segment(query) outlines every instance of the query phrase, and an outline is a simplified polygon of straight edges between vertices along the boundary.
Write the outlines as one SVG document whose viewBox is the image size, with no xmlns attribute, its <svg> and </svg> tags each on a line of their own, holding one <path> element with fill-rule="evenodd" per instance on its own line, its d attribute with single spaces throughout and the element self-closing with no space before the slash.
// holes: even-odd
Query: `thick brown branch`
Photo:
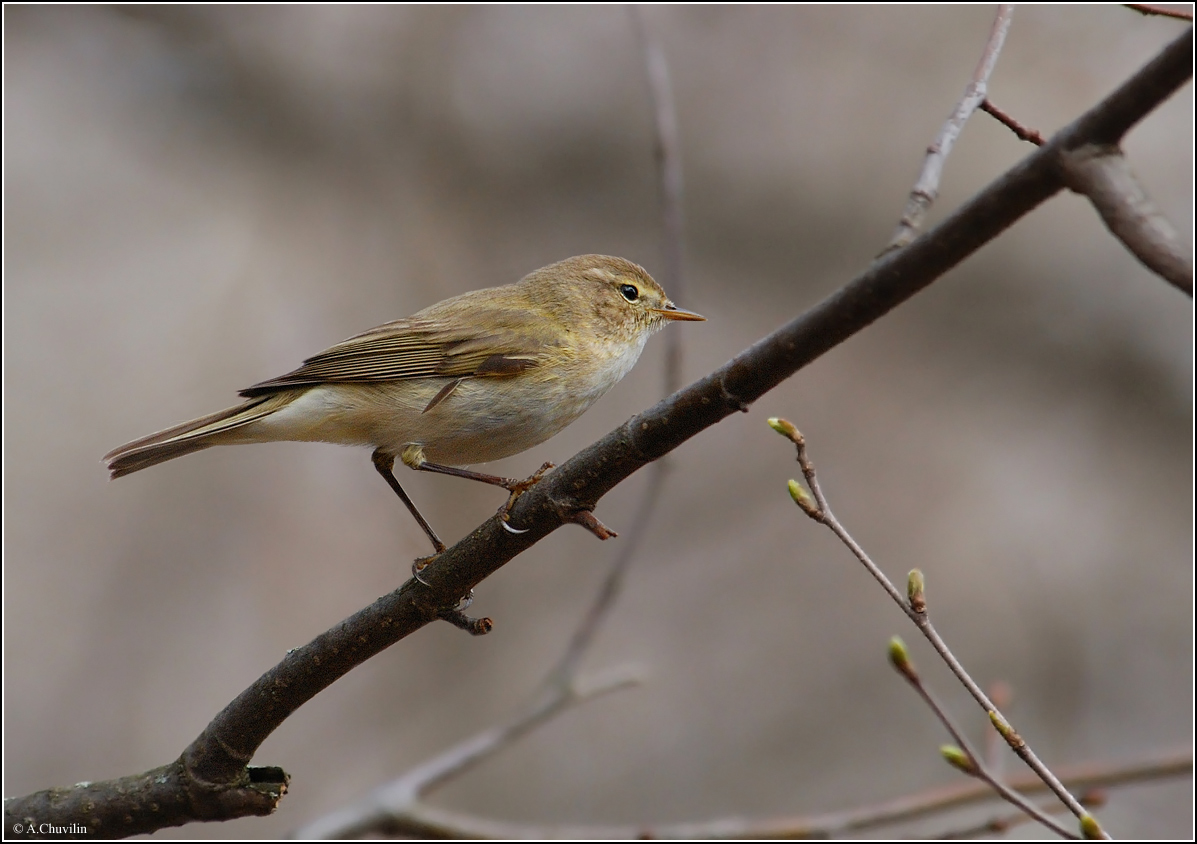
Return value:
<svg viewBox="0 0 1197 844">
<path fill-rule="evenodd" d="M 1192 33 L 1191 29 L 1107 98 L 929 232 L 871 266 L 862 275 L 796 319 L 766 337 L 711 374 L 638 415 L 571 459 L 516 502 L 510 518 L 528 532 L 512 536 L 494 516 L 430 563 L 421 574 L 427 585 L 412 580 L 292 653 L 227 705 L 183 754 L 186 776 L 217 790 L 244 781 L 247 763 L 267 736 L 295 710 L 354 667 L 428 623 L 493 572 L 562 525 L 562 512 L 592 509 L 599 499 L 629 475 L 755 400 L 825 352 L 852 336 L 937 279 L 1063 187 L 1055 158 L 1063 151 L 1092 143 L 1117 143 L 1125 132 L 1191 78 Z M 148 808 L 135 820 L 140 833 L 160 826 Z M 74 817 L 47 804 L 52 816 L 41 821 L 68 824 Z"/>
<path fill-rule="evenodd" d="M 5 800 L 5 837 L 68 838 L 121 838 L 197 821 L 216 821 L 248 816 L 272 814 L 287 789 L 289 778 L 280 768 L 244 768 L 237 781 L 217 786 L 200 782 L 190 775 L 180 759 L 171 764 L 136 775 L 95 783 L 80 783 L 68 788 L 49 789 L 24 797 Z"/>
</svg>

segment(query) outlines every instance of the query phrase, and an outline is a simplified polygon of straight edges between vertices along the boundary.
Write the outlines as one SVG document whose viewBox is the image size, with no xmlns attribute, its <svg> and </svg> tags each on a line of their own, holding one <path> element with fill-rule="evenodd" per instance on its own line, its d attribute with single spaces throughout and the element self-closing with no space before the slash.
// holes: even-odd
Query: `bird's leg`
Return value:
<svg viewBox="0 0 1197 844">
<path fill-rule="evenodd" d="M 427 461 L 420 446 L 415 444 L 408 444 L 400 455 L 403 462 L 414 470 L 434 472 L 478 481 L 507 489 L 510 494 L 507 502 L 499 512 L 505 523 L 511 509 L 519 495 L 536 485 L 548 471 L 554 468 L 554 464 L 546 462 L 531 476 L 523 480 L 513 479 L 454 467 L 431 463 Z"/>
<path fill-rule="evenodd" d="M 380 448 L 374 451 L 372 455 L 372 461 L 376 469 L 407 507 L 433 544 L 435 552 L 433 556 L 445 551 L 446 547 L 416 507 L 414 503 L 402 488 L 393 474 L 394 456 Z M 418 580 L 418 572 L 426 565 L 429 558 L 419 558 L 413 567 L 413 574 Z"/>
</svg>

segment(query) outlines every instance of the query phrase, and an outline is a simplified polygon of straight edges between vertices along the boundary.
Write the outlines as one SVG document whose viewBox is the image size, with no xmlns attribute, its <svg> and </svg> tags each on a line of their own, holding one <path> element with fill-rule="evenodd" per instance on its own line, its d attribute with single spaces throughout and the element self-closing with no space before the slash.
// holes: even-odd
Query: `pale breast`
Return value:
<svg viewBox="0 0 1197 844">
<path fill-rule="evenodd" d="M 430 410 L 427 406 L 454 378 L 419 378 L 367 384 L 324 384 L 296 391 L 296 398 L 280 410 L 242 430 L 235 439 L 313 441 L 382 447 L 397 455 L 409 444 L 421 444 L 428 461 L 449 465 L 482 463 L 517 454 L 549 439 L 580 416 L 632 368 L 644 347 L 645 335 L 633 343 L 599 343 L 586 361 L 570 360 L 508 376 L 464 378 Z"/>
</svg>

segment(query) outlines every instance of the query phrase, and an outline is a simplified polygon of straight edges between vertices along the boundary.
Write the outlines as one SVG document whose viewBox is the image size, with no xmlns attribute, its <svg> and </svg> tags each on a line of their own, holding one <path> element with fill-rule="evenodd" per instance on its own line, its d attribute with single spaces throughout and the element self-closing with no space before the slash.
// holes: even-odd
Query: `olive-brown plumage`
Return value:
<svg viewBox="0 0 1197 844">
<path fill-rule="evenodd" d="M 245 403 L 130 442 L 104 456 L 113 479 L 210 446 L 273 441 L 317 441 L 375 447 L 375 462 L 398 457 L 414 468 L 436 468 L 485 462 L 516 454 L 543 442 L 577 418 L 632 368 L 649 336 L 672 320 L 702 320 L 701 316 L 676 308 L 644 268 L 619 257 L 583 254 L 536 270 L 516 283 L 462 294 L 348 339 L 305 361 L 297 370 L 240 391 Z"/>
</svg>

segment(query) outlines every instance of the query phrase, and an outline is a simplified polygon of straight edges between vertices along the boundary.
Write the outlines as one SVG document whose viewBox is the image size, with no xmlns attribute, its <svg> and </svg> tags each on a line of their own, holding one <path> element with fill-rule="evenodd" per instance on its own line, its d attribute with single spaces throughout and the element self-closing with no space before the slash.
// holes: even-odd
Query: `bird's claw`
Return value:
<svg viewBox="0 0 1197 844">
<path fill-rule="evenodd" d="M 548 471 L 555 468 L 555 464 L 546 461 L 534 474 L 523 480 L 519 480 L 507 479 L 503 486 L 512 494 L 509 500 L 512 503 L 521 494 L 536 485 Z"/>
<path fill-rule="evenodd" d="M 420 577 L 420 573 L 435 559 L 439 556 L 439 552 L 432 555 L 416 558 L 412 565 L 412 576 L 418 582 L 426 586 L 431 586 L 428 582 L 424 580 Z"/>
<path fill-rule="evenodd" d="M 498 511 L 502 527 L 508 532 L 515 535 L 526 533 L 528 529 L 519 529 L 508 524 L 511 510 L 519 496 L 539 483 L 545 474 L 556 467 L 552 462 L 545 462 L 534 474 L 523 480 L 508 479 L 503 485 L 510 493 L 508 500 Z"/>
</svg>

